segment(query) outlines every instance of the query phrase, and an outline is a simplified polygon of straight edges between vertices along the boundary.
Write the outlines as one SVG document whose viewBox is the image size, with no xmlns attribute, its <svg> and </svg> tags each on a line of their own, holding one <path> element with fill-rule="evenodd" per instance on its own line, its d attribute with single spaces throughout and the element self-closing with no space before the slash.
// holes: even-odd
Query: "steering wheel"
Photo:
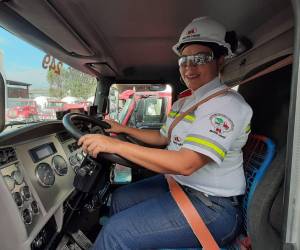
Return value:
<svg viewBox="0 0 300 250">
<path fill-rule="evenodd" d="M 77 140 L 86 133 L 82 132 L 78 129 L 74 123 L 74 121 L 89 123 L 93 126 L 98 126 L 100 129 L 100 133 L 104 135 L 108 135 L 107 134 L 104 129 L 109 129 L 111 126 L 107 123 L 103 121 L 99 120 L 83 114 L 75 113 L 67 113 L 63 118 L 63 124 L 66 130 Z M 116 154 L 108 153 L 101 153 L 101 157 L 97 156 L 97 160 L 99 160 L 103 158 L 112 162 L 128 167 L 137 167 L 138 165 Z M 141 142 L 126 134 L 121 133 L 117 137 L 118 139 L 129 142 L 137 144 L 142 145 Z"/>
</svg>

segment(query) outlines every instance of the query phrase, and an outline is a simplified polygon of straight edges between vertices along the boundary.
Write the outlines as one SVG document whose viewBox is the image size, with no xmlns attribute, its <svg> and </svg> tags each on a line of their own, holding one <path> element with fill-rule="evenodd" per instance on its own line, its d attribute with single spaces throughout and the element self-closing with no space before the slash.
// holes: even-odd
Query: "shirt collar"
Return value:
<svg viewBox="0 0 300 250">
<path fill-rule="evenodd" d="M 202 97 L 208 93 L 209 92 L 222 86 L 223 85 L 218 77 L 215 78 L 206 84 L 197 89 L 198 90 L 193 91 L 191 97 L 197 99 Z"/>
</svg>

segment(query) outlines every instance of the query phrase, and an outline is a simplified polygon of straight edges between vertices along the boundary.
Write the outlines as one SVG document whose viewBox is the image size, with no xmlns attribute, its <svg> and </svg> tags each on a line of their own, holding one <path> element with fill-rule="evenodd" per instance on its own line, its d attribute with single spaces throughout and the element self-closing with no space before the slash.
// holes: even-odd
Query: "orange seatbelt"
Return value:
<svg viewBox="0 0 300 250">
<path fill-rule="evenodd" d="M 165 178 L 166 177 L 172 197 L 176 202 L 179 208 L 186 219 L 192 230 L 195 235 L 199 241 L 204 250 L 215 250 L 220 249 L 200 215 L 197 211 L 188 197 L 177 182 L 170 176 L 166 174 Z M 213 98 L 217 96 L 225 93 L 233 87 L 250 81 L 281 68 L 288 65 L 292 63 L 293 57 L 291 55 L 272 65 L 250 77 L 232 86 L 218 91 L 200 101 L 183 113 L 176 117 L 170 126 L 168 132 L 168 140 L 170 140 L 172 131 L 173 129 L 183 117 L 194 110 L 202 104 Z"/>
<path fill-rule="evenodd" d="M 170 176 L 166 176 L 166 177 L 172 197 L 173 197 L 182 213 L 186 219 L 196 237 L 197 237 L 200 243 L 204 250 L 216 250 L 220 249 L 201 217 L 187 196 L 181 188 L 174 179 Z"/>
</svg>

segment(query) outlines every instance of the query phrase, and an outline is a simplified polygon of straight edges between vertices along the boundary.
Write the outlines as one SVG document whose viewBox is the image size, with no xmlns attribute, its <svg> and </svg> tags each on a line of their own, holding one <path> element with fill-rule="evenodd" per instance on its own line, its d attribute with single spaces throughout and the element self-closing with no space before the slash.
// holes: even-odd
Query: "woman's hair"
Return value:
<svg viewBox="0 0 300 250">
<path fill-rule="evenodd" d="M 229 31 L 227 32 L 226 33 L 225 38 L 225 42 L 229 43 L 231 47 L 231 51 L 234 53 L 236 50 L 238 46 L 238 40 L 237 35 L 235 31 Z"/>
</svg>

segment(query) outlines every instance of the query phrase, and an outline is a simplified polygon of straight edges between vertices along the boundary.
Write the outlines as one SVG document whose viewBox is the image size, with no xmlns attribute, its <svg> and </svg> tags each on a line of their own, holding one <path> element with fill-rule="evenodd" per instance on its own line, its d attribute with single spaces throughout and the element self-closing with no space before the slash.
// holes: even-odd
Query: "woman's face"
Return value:
<svg viewBox="0 0 300 250">
<path fill-rule="evenodd" d="M 215 78 L 217 75 L 218 77 L 219 69 L 219 65 L 221 61 L 220 59 L 216 59 L 206 64 L 200 65 L 190 65 L 188 64 L 184 66 L 180 66 L 180 73 L 183 80 L 189 89 L 193 90 L 194 91 L 198 89 L 200 87 L 204 85 Z M 200 44 L 190 44 L 192 45 L 187 45 L 182 51 L 181 55 L 184 56 L 194 55 L 198 54 L 202 52 L 207 53 L 212 52 L 212 50 L 208 47 L 204 46 Z M 222 56 L 222 60 L 223 62 L 223 58 Z"/>
</svg>

